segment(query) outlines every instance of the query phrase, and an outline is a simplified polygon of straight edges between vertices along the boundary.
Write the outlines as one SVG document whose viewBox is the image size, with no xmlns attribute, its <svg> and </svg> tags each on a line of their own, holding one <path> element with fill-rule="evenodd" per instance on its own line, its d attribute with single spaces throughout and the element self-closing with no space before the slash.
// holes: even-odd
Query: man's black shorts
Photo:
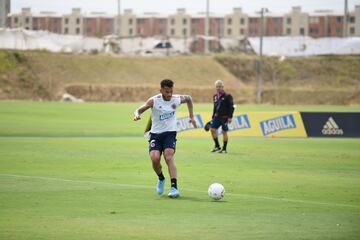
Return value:
<svg viewBox="0 0 360 240">
<path fill-rule="evenodd" d="M 221 126 L 222 127 L 222 131 L 226 132 L 227 130 L 228 132 L 228 120 L 227 118 L 223 118 L 215 117 L 212 119 L 211 128 L 217 129 Z"/>
<path fill-rule="evenodd" d="M 176 149 L 176 137 L 177 133 L 176 131 L 173 131 L 169 132 L 165 132 L 157 134 L 153 133 L 150 133 L 149 146 L 149 152 L 153 150 L 157 150 L 161 152 L 162 152 L 167 148 Z"/>
</svg>

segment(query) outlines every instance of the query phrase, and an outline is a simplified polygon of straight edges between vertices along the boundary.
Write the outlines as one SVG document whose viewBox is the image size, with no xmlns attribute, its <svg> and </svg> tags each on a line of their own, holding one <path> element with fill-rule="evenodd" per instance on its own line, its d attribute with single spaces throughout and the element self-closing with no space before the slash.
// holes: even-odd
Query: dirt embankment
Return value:
<svg viewBox="0 0 360 240">
<path fill-rule="evenodd" d="M 263 101 L 271 103 L 282 104 L 360 104 L 360 70 L 360 56 L 327 56 L 315 57 L 282 59 L 274 57 L 264 57 L 262 67 L 262 75 L 258 75 L 257 70 L 257 57 L 243 55 L 241 56 L 218 56 L 214 58 L 231 72 L 235 76 L 243 81 L 249 88 L 256 89 L 258 77 L 261 76 L 264 82 Z"/>
<path fill-rule="evenodd" d="M 41 51 L 30 52 L 8 51 L 0 51 L 0 99 L 59 100 L 65 92 L 88 101 L 144 101 L 147 97 L 159 93 L 159 81 L 165 78 L 172 78 L 175 82 L 175 93 L 191 94 L 196 102 L 211 102 L 211 97 L 214 92 L 213 84 L 216 79 L 224 79 L 226 88 L 234 97 L 236 103 L 255 103 L 257 77 L 256 68 L 256 57 L 248 55 L 204 57 L 200 56 L 184 57 L 122 57 L 57 54 Z M 360 56 L 355 56 L 337 57 L 293 58 L 279 61 L 279 58 L 265 58 L 263 66 L 263 78 L 264 82 L 263 101 L 267 103 L 286 104 L 360 104 Z"/>
</svg>

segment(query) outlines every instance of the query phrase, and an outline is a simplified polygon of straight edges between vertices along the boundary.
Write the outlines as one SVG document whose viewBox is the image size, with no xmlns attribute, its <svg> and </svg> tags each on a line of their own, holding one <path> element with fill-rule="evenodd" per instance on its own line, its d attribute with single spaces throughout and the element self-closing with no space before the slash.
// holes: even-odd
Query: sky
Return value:
<svg viewBox="0 0 360 240">
<path fill-rule="evenodd" d="M 257 12 L 263 7 L 268 8 L 270 12 L 279 13 L 283 13 L 290 12 L 293 6 L 301 6 L 303 12 L 312 12 L 316 10 L 332 10 L 336 12 L 344 12 L 344 0 L 210 0 L 210 12 L 221 14 L 227 14 L 232 12 L 234 7 L 241 7 L 245 13 L 251 14 Z M 59 13 L 70 13 L 72 8 L 81 8 L 83 13 L 98 12 L 105 12 L 111 14 L 116 14 L 118 0 L 11 0 L 11 13 L 19 13 L 23 7 L 30 7 L 33 13 L 38 13 L 41 11 L 53 11 Z M 135 14 L 141 14 L 145 12 L 155 12 L 168 14 L 175 13 L 178 8 L 185 8 L 188 13 L 192 14 L 206 11 L 206 0 L 121 0 L 121 9 L 133 9 Z M 360 0 L 348 0 L 349 10 L 353 11 L 356 5 L 360 5 Z"/>
</svg>

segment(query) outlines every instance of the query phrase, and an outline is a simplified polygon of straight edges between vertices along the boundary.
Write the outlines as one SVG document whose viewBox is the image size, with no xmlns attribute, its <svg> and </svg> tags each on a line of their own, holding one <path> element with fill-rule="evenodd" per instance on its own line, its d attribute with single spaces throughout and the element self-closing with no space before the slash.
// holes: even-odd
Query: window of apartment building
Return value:
<svg viewBox="0 0 360 240">
<path fill-rule="evenodd" d="M 356 28 L 352 27 L 348 30 L 351 30 L 348 32 L 352 35 L 356 34 L 355 33 L 355 29 Z"/>
<path fill-rule="evenodd" d="M 175 25 L 175 19 L 171 19 L 170 23 L 171 21 L 171 25 Z"/>
<path fill-rule="evenodd" d="M 289 28 L 286 29 L 286 34 L 289 35 L 291 35 L 291 29 Z"/>
<path fill-rule="evenodd" d="M 80 34 L 80 28 L 76 28 L 76 34 Z"/>
<path fill-rule="evenodd" d="M 341 28 L 336 28 L 336 33 L 338 34 L 342 34 L 343 33 L 343 29 Z"/>
<path fill-rule="evenodd" d="M 80 18 L 77 18 L 76 20 L 76 24 L 80 24 Z"/>
<path fill-rule="evenodd" d="M 245 24 L 245 19 L 243 18 L 240 19 L 240 24 L 243 25 Z"/>
<path fill-rule="evenodd" d="M 197 30 L 196 29 L 192 29 L 191 32 L 191 34 L 194 35 L 192 36 L 197 35 Z"/>
<path fill-rule="evenodd" d="M 187 29 L 185 27 L 183 30 L 183 36 L 186 36 L 187 34 Z"/>
<path fill-rule="evenodd" d="M 282 18 L 273 18 L 273 22 L 276 23 L 282 23 Z"/>
<path fill-rule="evenodd" d="M 287 24 L 291 24 L 292 22 L 292 20 L 289 16 L 286 20 Z"/>
<path fill-rule="evenodd" d="M 300 28 L 299 32 L 301 36 L 302 35 L 305 35 L 305 29 L 304 28 Z"/>
<path fill-rule="evenodd" d="M 171 29 L 170 32 L 170 33 L 173 37 L 175 34 L 175 29 Z"/>
<path fill-rule="evenodd" d="M 183 25 L 186 25 L 187 23 L 187 19 L 183 19 Z"/>
<path fill-rule="evenodd" d="M 309 31 L 310 33 L 315 34 L 319 33 L 319 29 L 317 28 L 310 28 Z"/>
<path fill-rule="evenodd" d="M 161 35 L 165 35 L 165 29 L 162 29 L 162 27 L 159 31 L 160 36 Z"/>
<path fill-rule="evenodd" d="M 144 24 L 145 23 L 145 19 L 138 19 L 136 20 L 137 24 Z"/>
<path fill-rule="evenodd" d="M 249 18 L 249 23 L 257 23 L 257 18 Z"/>
<path fill-rule="evenodd" d="M 132 25 L 133 23 L 133 19 L 129 19 L 128 22 L 129 25 Z"/>
<path fill-rule="evenodd" d="M 239 32 L 240 32 L 240 35 L 244 35 L 244 29 L 242 27 Z"/>
<path fill-rule="evenodd" d="M 281 35 L 282 31 L 282 29 L 280 28 L 275 28 L 274 32 L 275 32 L 276 35 Z"/>
<path fill-rule="evenodd" d="M 28 17 L 26 17 L 25 22 L 27 24 L 29 24 L 30 20 Z"/>
<path fill-rule="evenodd" d="M 257 34 L 257 29 L 251 28 L 249 30 L 250 35 L 251 34 Z"/>
<path fill-rule="evenodd" d="M 167 19 L 159 19 L 159 23 L 162 24 L 166 24 L 167 23 Z"/>
<path fill-rule="evenodd" d="M 327 34 L 330 35 L 331 35 L 331 30 L 332 32 L 330 25 L 327 29 Z"/>
<path fill-rule="evenodd" d="M 351 23 L 355 23 L 355 16 L 350 16 L 349 21 Z"/>
<path fill-rule="evenodd" d="M 336 17 L 336 22 L 338 23 L 342 23 L 343 21 L 343 17 L 339 16 Z"/>
<path fill-rule="evenodd" d="M 191 23 L 194 24 L 198 24 L 200 22 L 199 19 L 191 19 Z"/>
<path fill-rule="evenodd" d="M 67 18 L 66 17 L 64 21 L 66 25 L 67 24 L 69 23 L 69 19 Z"/>
<path fill-rule="evenodd" d="M 230 35 L 232 34 L 232 29 L 228 28 L 230 29 L 227 29 L 227 34 Z"/>
<path fill-rule="evenodd" d="M 68 34 L 69 30 L 68 32 L 68 28 L 65 28 L 64 30 L 64 34 Z"/>
<path fill-rule="evenodd" d="M 129 36 L 132 36 L 133 34 L 133 29 L 129 29 Z"/>
<path fill-rule="evenodd" d="M 227 20 L 227 24 L 230 25 L 232 24 L 232 18 L 228 18 Z"/>
<path fill-rule="evenodd" d="M 310 17 L 310 21 L 309 19 L 310 24 L 318 24 L 319 22 L 319 18 L 317 17 Z"/>
<path fill-rule="evenodd" d="M 14 19 L 14 23 L 17 24 L 18 22 L 18 18 L 16 16 Z"/>
</svg>

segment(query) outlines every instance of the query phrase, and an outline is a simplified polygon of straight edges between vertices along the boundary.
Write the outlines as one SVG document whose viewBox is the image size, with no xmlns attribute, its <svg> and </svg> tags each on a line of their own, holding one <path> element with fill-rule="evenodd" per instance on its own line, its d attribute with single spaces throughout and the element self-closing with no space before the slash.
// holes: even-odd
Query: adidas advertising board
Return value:
<svg viewBox="0 0 360 240">
<path fill-rule="evenodd" d="M 339 127 L 333 118 L 334 117 L 329 117 L 329 118 L 324 126 L 322 130 L 322 134 L 325 135 L 343 135 L 344 133 L 342 129 L 340 128 Z"/>
<path fill-rule="evenodd" d="M 360 137 L 360 112 L 301 112 L 301 114 L 303 121 L 308 137 Z"/>
</svg>

